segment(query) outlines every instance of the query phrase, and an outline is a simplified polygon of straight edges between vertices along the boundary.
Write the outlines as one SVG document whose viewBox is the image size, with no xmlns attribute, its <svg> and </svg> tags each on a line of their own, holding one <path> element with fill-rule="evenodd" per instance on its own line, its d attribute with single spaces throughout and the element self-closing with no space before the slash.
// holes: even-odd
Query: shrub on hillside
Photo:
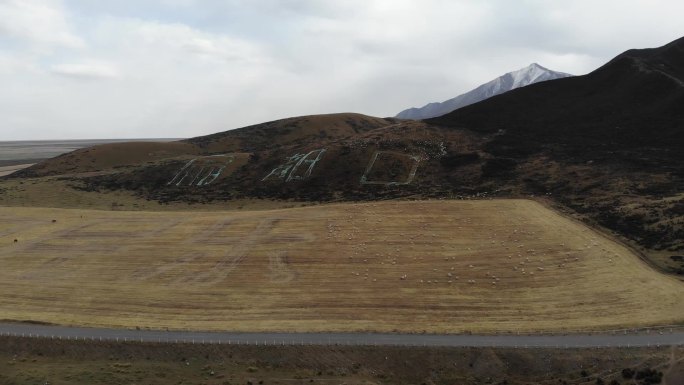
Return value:
<svg viewBox="0 0 684 385">
<path fill-rule="evenodd" d="M 459 167 L 470 164 L 477 163 L 480 159 L 480 155 L 477 153 L 452 153 L 440 158 L 440 162 L 444 168 L 454 168 Z"/>
<path fill-rule="evenodd" d="M 650 368 L 646 368 L 637 372 L 635 378 L 640 381 L 641 384 L 646 385 L 657 384 L 661 383 L 662 379 L 663 373 Z"/>
<path fill-rule="evenodd" d="M 514 170 L 518 163 L 514 159 L 506 158 L 494 158 L 486 161 L 486 162 L 482 167 L 482 176 L 486 178 L 487 177 L 492 177 L 501 176 L 509 173 Z"/>
</svg>

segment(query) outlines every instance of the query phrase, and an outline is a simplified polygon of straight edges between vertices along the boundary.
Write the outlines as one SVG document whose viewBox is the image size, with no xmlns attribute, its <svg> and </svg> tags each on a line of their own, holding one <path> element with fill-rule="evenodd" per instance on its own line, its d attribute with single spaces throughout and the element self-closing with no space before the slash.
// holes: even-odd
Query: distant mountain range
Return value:
<svg viewBox="0 0 684 385">
<path fill-rule="evenodd" d="M 517 88 L 544 81 L 574 76 L 569 74 L 550 70 L 536 63 L 534 63 L 526 67 L 516 71 L 510 72 L 478 87 L 468 92 L 443 102 L 430 103 L 420 108 L 411 108 L 403 111 L 396 115 L 396 118 L 418 120 L 436 117 L 449 113 L 455 110 L 484 100 L 489 98 Z"/>
<path fill-rule="evenodd" d="M 634 151 L 631 159 L 670 157 L 681 161 L 684 142 L 684 37 L 659 48 L 628 50 L 594 71 L 586 75 L 539 83 L 511 91 L 427 121 L 432 124 L 453 127 L 463 127 L 483 133 L 506 132 L 489 145 L 488 149 L 529 147 L 536 143 L 544 146 L 561 144 L 566 151 L 571 149 L 574 154 L 587 156 L 595 150 L 610 151 L 614 160 L 618 151 Z M 648 146 L 660 148 L 646 156 Z M 674 165 L 665 163 L 663 170 Z"/>
</svg>

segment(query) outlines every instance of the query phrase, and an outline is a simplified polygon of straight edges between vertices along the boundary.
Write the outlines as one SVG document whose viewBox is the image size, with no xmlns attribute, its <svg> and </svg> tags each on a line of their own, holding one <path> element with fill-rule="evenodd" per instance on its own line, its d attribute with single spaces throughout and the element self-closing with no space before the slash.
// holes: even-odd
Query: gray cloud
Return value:
<svg viewBox="0 0 684 385">
<path fill-rule="evenodd" d="M 116 78 L 120 75 L 115 67 L 106 63 L 88 62 L 90 63 L 64 64 L 56 65 L 52 67 L 51 72 L 57 75 L 78 79 L 107 79 Z"/>
<path fill-rule="evenodd" d="M 69 20 L 59 2 L 50 0 L 43 1 L 27 0 L 1 0 L 0 5 L 0 36 L 4 35 L 6 38 L 24 40 L 28 46 L 48 47 L 54 46 L 76 48 L 83 46 L 83 40 L 74 34 L 69 25 Z"/>
<path fill-rule="evenodd" d="M 658 46 L 684 35 L 678 15 L 684 11 L 684 5 L 674 0 L 623 0 L 556 2 L 540 0 L 511 1 L 423 0 L 248 0 L 167 0 L 94 2 L 87 0 L 0 0 L 0 109 L 0 140 L 67 137 L 189 137 L 295 115 L 348 111 L 388 117 L 405 108 L 453 97 L 501 74 L 537 62 L 552 69 L 577 74 L 587 73 L 628 48 Z"/>
</svg>

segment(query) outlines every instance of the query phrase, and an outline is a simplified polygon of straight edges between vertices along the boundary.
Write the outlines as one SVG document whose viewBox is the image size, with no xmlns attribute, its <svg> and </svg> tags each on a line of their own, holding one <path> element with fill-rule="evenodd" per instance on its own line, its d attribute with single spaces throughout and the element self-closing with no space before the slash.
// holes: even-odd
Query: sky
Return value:
<svg viewBox="0 0 684 385">
<path fill-rule="evenodd" d="M 492 79 L 535 62 L 553 70 L 580 75 L 590 72 L 625 50 L 661 46 L 684 35 L 684 2 L 678 0 L 201 0 L 0 0 L 0 140 L 131 138 L 183 138 L 213 133 L 286 117 L 337 112 L 357 112 L 380 117 L 393 116 L 404 109 L 452 98 Z"/>
</svg>

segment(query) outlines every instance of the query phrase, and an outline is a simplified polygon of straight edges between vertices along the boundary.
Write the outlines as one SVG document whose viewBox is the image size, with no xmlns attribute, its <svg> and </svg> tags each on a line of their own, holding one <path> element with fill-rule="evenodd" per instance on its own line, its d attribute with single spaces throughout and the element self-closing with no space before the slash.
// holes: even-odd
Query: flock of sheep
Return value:
<svg viewBox="0 0 684 385">
<path fill-rule="evenodd" d="M 594 238 L 580 247 L 572 248 L 563 243 L 551 246 L 540 247 L 544 240 L 543 231 L 535 231 L 516 228 L 513 220 L 505 231 L 494 229 L 473 233 L 473 220 L 469 218 L 446 218 L 447 223 L 432 223 L 425 218 L 418 217 L 399 227 L 392 221 L 392 217 L 375 212 L 371 209 L 356 213 L 346 214 L 342 221 L 328 221 L 327 238 L 340 246 L 335 249 L 341 252 L 349 250 L 347 258 L 352 269 L 351 274 L 365 281 L 376 282 L 380 279 L 397 279 L 401 281 L 412 281 L 424 285 L 465 283 L 471 285 L 482 283 L 496 287 L 502 284 L 531 280 L 550 271 L 563 270 L 572 264 L 581 264 L 584 251 L 601 245 Z M 402 234 L 391 234 L 394 226 L 398 229 L 407 226 L 415 229 Z M 464 239 L 459 237 L 458 233 L 464 231 L 464 226 L 469 233 Z M 611 263 L 614 256 L 606 255 L 607 261 Z M 406 271 L 400 271 L 402 266 L 406 267 Z M 537 247 L 526 246 L 526 242 Z M 378 205 L 369 205 L 372 209 Z"/>
</svg>

